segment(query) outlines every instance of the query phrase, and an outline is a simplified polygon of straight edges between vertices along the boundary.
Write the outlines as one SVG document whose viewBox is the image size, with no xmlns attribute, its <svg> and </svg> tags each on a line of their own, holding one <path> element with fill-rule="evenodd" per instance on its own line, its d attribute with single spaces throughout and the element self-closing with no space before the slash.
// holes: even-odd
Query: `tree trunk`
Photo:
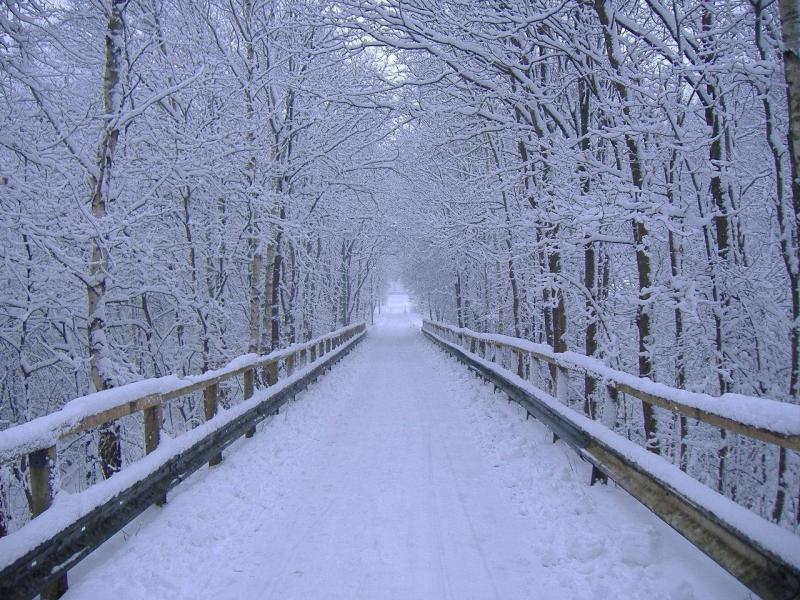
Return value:
<svg viewBox="0 0 800 600">
<path fill-rule="evenodd" d="M 457 324 L 459 328 L 464 328 L 464 318 L 463 311 L 461 285 L 461 280 L 460 273 L 458 270 L 456 273 L 455 286 L 455 298 L 456 308 Z"/>
<path fill-rule="evenodd" d="M 638 287 L 638 297 L 636 319 L 638 335 L 638 372 L 641 377 L 652 377 L 652 364 L 649 344 L 651 333 L 651 293 L 652 278 L 651 261 L 646 245 L 648 232 L 641 213 L 635 212 L 632 221 L 632 230 L 636 256 Z M 632 119 L 630 113 L 630 95 L 628 89 L 622 79 L 622 60 L 619 54 L 617 24 L 611 17 L 613 10 L 608 10 L 609 0 L 595 0 L 595 10 L 603 27 L 604 41 L 610 64 L 617 76 L 614 85 L 619 96 L 623 103 L 623 113 L 629 127 Z M 638 142 L 628 130 L 624 136 L 632 182 L 637 191 L 634 204 L 641 202 L 644 181 Z M 661 453 L 654 408 L 650 405 L 642 401 L 644 432 L 647 449 L 659 455 Z"/>
<path fill-rule="evenodd" d="M 91 214 L 101 230 L 107 215 L 107 204 L 113 163 L 119 132 L 115 125 L 114 117 L 120 112 L 122 100 L 121 80 L 123 31 L 123 10 L 126 0 L 114 0 L 108 5 L 103 86 L 103 109 L 108 118 L 96 155 L 96 172 L 88 177 L 91 194 Z M 109 263 L 105 241 L 100 236 L 92 237 L 91 260 L 89 267 L 89 282 L 87 286 L 89 361 L 92 388 L 97 392 L 114 386 L 109 363 L 111 351 L 106 333 L 106 307 L 107 279 Z M 103 477 L 108 478 L 121 469 L 120 428 L 118 422 L 100 428 L 98 450 Z"/>
</svg>

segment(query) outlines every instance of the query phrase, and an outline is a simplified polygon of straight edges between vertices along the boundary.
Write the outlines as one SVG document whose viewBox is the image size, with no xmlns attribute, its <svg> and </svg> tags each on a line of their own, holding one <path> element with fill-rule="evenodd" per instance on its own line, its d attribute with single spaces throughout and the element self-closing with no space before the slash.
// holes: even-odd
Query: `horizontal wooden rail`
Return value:
<svg viewBox="0 0 800 600">
<path fill-rule="evenodd" d="M 33 497 L 34 517 L 47 512 L 54 494 L 53 481 L 57 466 L 57 441 L 62 437 L 142 411 L 145 415 L 145 446 L 148 455 L 114 476 L 70 497 L 73 510 L 60 512 L 45 519 L 34 518 L 19 530 L 0 539 L 0 599 L 29 599 L 40 593 L 47 597 L 57 597 L 65 590 L 67 571 L 152 504 L 163 502 L 168 491 L 204 464 L 218 464 L 222 450 L 243 435 L 251 435 L 257 423 L 273 413 L 347 353 L 366 334 L 366 325 L 359 323 L 305 343 L 263 356 L 250 355 L 236 359 L 223 369 L 177 382 L 171 376 L 118 388 L 118 394 L 94 394 L 69 403 L 63 410 L 35 421 L 0 432 L 1 456 L 6 459 L 27 453 L 29 458 L 31 493 Z M 172 440 L 169 447 L 158 448 L 161 403 L 201 389 L 204 395 L 205 424 Z M 245 380 L 244 401 L 217 415 L 218 383 L 241 375 L 252 378 L 255 369 L 265 370 L 265 390 L 253 390 Z M 285 379 L 278 381 L 279 361 L 284 365 Z"/>
<path fill-rule="evenodd" d="M 347 336 L 362 331 L 364 323 L 346 327 L 308 342 L 291 346 L 262 356 L 253 354 L 241 356 L 233 360 L 225 367 L 196 376 L 180 377 L 174 375 L 150 379 L 87 395 L 71 401 L 60 410 L 0 432 L 0 463 L 8 462 L 22 455 L 51 447 L 60 439 L 70 435 L 86 431 L 157 405 L 243 375 L 249 371 L 277 366 L 281 361 L 285 362 L 307 352 L 316 356 L 318 349 L 328 343 L 340 341 Z"/>
<path fill-rule="evenodd" d="M 518 375 L 462 347 L 463 337 L 454 342 L 438 335 L 437 331 L 449 331 L 465 336 L 464 331 L 428 321 L 422 325 L 426 336 L 482 377 L 493 384 L 554 432 L 605 477 L 612 479 L 624 489 L 754 592 L 766 600 L 784 600 L 800 598 L 800 538 L 761 518 L 689 477 L 672 464 L 566 406 L 558 399 L 546 393 Z"/>
<path fill-rule="evenodd" d="M 427 320 L 423 322 L 423 328 L 474 352 L 482 347 L 484 356 L 491 347 L 507 349 L 518 356 L 530 355 L 534 359 L 554 365 L 557 376 L 559 370 L 576 372 L 597 379 L 609 388 L 636 398 L 651 405 L 752 438 L 800 452 L 800 406 L 764 398 L 730 394 L 718 397 L 673 388 L 608 367 L 599 360 L 572 352 L 556 353 L 546 346 L 507 336 L 480 333 L 465 329 Z"/>
</svg>

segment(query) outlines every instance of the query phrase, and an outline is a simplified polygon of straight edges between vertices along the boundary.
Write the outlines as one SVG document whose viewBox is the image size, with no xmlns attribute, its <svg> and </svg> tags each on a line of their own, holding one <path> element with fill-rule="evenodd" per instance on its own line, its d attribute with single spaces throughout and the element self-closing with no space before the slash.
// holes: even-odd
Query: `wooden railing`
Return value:
<svg viewBox="0 0 800 600">
<path fill-rule="evenodd" d="M 479 333 L 466 329 L 426 320 L 423 327 L 485 359 L 494 360 L 501 355 L 499 351 L 505 351 L 513 356 L 517 375 L 522 376 L 531 360 L 552 365 L 550 386 L 557 398 L 567 400 L 569 373 L 588 375 L 610 390 L 629 395 L 654 406 L 752 438 L 800 452 L 800 406 L 763 398 L 731 394 L 719 397 L 672 388 L 607 366 L 599 360 L 572 352 L 554 353 L 550 347 L 507 336 Z"/>
<path fill-rule="evenodd" d="M 0 539 L 0 598 L 30 598 L 39 593 L 44 597 L 58 597 L 66 588 L 66 571 L 150 505 L 163 502 L 167 491 L 203 464 L 215 465 L 220 462 L 222 449 L 243 435 L 251 438 L 258 422 L 278 410 L 281 405 L 319 376 L 365 335 L 365 323 L 358 323 L 313 340 L 265 355 L 246 355 L 235 359 L 224 368 L 192 377 L 169 376 L 134 383 L 73 400 L 61 410 L 0 432 L 0 463 L 6 463 L 27 455 L 33 519 L 20 530 Z M 77 433 L 86 432 L 140 412 L 144 415 L 144 445 L 147 456 L 131 477 L 125 470 L 83 492 L 89 505 L 79 516 L 58 514 L 49 519 L 36 518 L 50 508 L 55 492 L 55 475 L 58 471 L 59 441 Z M 158 452 L 162 420 L 162 408 L 167 402 L 199 391 L 203 393 L 205 424 L 171 442 L 168 452 Z M 243 402 L 217 415 L 220 383 L 242 377 Z M 260 380 L 265 389 L 254 389 Z M 93 495 L 94 488 L 103 488 Z"/>
<path fill-rule="evenodd" d="M 569 374 L 576 372 L 593 378 L 613 391 L 628 394 L 655 406 L 791 450 L 800 449 L 800 406 L 764 399 L 729 394 L 721 398 L 677 390 L 607 367 L 597 360 L 573 353 L 554 353 L 549 347 L 506 336 L 485 334 L 426 320 L 422 331 L 436 343 L 519 404 L 592 465 L 592 482 L 609 477 L 719 564 L 750 589 L 766 600 L 800 598 L 800 537 L 762 518 L 695 480 L 665 459 L 652 453 L 578 411 L 569 408 Z M 547 365 L 548 381 L 532 381 L 532 361 Z"/>
</svg>

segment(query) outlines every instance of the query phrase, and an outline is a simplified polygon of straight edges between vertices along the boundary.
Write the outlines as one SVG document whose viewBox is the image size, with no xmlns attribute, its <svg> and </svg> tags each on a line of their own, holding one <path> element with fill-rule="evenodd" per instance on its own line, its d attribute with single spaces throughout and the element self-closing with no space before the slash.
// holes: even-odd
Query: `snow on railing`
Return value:
<svg viewBox="0 0 800 600">
<path fill-rule="evenodd" d="M 608 367 L 600 360 L 573 352 L 556 353 L 550 346 L 504 335 L 481 333 L 425 319 L 422 326 L 484 358 L 489 358 L 493 346 L 508 349 L 522 360 L 527 356 L 554 365 L 557 375 L 559 370 L 576 372 L 595 378 L 604 385 L 663 409 L 753 438 L 800 452 L 800 405 L 763 398 L 730 393 L 715 397 L 707 394 L 688 391 L 675 388 Z M 558 398 L 567 390 L 558 392 L 558 375 L 552 383 Z"/>
<path fill-rule="evenodd" d="M 143 411 L 170 400 L 192 393 L 257 369 L 267 369 L 267 380 L 270 375 L 277 377 L 277 371 L 271 374 L 269 369 L 276 369 L 280 363 L 285 363 L 290 372 L 299 359 L 305 360 L 305 353 L 321 356 L 330 349 L 332 342 L 337 345 L 354 333 L 364 330 L 364 323 L 343 328 L 310 341 L 274 351 L 266 355 L 248 354 L 234 358 L 224 367 L 194 376 L 183 377 L 172 375 L 139 381 L 83 396 L 68 402 L 62 409 L 0 432 L 0 463 L 8 462 L 22 455 L 51 447 L 60 439 L 69 435 L 86 431 L 128 415 Z"/>
</svg>

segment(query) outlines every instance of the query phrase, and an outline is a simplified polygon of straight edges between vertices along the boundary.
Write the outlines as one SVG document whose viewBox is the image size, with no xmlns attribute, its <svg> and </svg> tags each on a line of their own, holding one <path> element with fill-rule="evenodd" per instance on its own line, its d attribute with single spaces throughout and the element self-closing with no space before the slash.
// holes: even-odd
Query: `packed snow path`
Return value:
<svg viewBox="0 0 800 600">
<path fill-rule="evenodd" d="M 201 470 L 172 494 L 166 507 L 149 509 L 71 573 L 70 599 L 311 599 L 553 599 L 598 598 L 731 599 L 751 597 L 745 588 L 614 485 L 588 487 L 589 469 L 563 443 L 552 444 L 549 432 L 472 375 L 423 337 L 412 314 L 396 313 L 385 316 L 352 353 L 280 414 L 261 425 L 256 436 L 229 449 L 221 466 Z"/>
</svg>

